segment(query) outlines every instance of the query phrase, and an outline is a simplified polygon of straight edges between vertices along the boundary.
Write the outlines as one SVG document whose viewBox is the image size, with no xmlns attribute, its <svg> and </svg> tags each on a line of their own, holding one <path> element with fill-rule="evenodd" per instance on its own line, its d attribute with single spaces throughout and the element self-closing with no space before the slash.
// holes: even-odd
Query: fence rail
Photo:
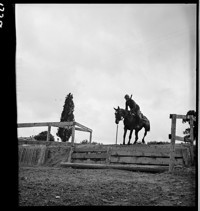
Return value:
<svg viewBox="0 0 200 211">
<path fill-rule="evenodd" d="M 29 123 L 18 123 L 17 126 L 18 128 L 31 127 L 42 127 L 47 126 L 48 128 L 47 137 L 47 141 L 49 141 L 50 137 L 51 126 L 52 127 L 70 128 L 72 128 L 72 136 L 71 141 L 72 145 L 74 145 L 75 135 L 75 130 L 81 131 L 84 132 L 89 132 L 90 134 L 89 141 L 91 144 L 92 138 L 92 129 L 89 128 L 75 121 L 70 121 L 72 122 L 47 122 Z"/>
</svg>

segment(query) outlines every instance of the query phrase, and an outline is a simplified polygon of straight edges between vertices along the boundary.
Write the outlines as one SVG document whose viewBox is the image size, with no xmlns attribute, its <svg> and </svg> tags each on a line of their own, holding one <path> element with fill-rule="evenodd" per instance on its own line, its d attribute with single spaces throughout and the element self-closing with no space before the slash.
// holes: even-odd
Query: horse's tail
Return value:
<svg viewBox="0 0 200 211">
<path fill-rule="evenodd" d="M 149 122 L 147 129 L 147 131 L 150 131 L 150 124 Z"/>
<path fill-rule="evenodd" d="M 147 118 L 147 117 L 143 115 L 142 120 L 143 118 L 143 125 L 146 131 L 150 131 L 150 122 Z"/>
<path fill-rule="evenodd" d="M 145 129 L 147 132 L 150 131 L 150 122 L 149 121 L 145 121 L 144 125 Z"/>
<path fill-rule="evenodd" d="M 150 124 L 148 123 L 146 127 L 146 131 L 150 131 Z"/>
</svg>

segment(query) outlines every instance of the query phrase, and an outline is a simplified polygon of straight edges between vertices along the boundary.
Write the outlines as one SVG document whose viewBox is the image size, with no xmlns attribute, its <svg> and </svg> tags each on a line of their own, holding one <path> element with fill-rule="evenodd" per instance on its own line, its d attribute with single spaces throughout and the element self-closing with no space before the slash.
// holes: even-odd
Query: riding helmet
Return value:
<svg viewBox="0 0 200 211">
<path fill-rule="evenodd" d="M 127 99 L 129 99 L 129 95 L 127 93 L 124 98 Z"/>
</svg>

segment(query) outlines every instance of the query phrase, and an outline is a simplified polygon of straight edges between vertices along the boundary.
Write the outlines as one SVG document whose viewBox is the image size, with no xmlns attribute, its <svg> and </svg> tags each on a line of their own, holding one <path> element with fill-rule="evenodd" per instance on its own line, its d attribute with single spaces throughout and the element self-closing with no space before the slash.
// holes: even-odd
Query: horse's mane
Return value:
<svg viewBox="0 0 200 211">
<path fill-rule="evenodd" d="M 121 108 L 120 107 L 121 112 L 126 116 L 132 116 L 131 112 L 128 110 Z"/>
</svg>

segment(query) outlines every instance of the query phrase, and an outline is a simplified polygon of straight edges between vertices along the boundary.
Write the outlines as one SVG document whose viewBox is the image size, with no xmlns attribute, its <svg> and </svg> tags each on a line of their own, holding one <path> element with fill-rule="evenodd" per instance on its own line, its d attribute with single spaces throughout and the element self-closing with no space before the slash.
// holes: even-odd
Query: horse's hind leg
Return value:
<svg viewBox="0 0 200 211">
<path fill-rule="evenodd" d="M 130 130 L 129 138 L 128 145 L 130 145 L 130 142 L 132 135 L 133 130 Z"/>
<path fill-rule="evenodd" d="M 135 130 L 135 141 L 134 143 L 135 145 L 138 139 L 138 130 Z"/>
<path fill-rule="evenodd" d="M 144 138 L 143 136 L 142 143 L 144 143 L 145 145 L 145 143 L 144 139 L 147 134 L 147 130 L 145 128 Z"/>
</svg>

